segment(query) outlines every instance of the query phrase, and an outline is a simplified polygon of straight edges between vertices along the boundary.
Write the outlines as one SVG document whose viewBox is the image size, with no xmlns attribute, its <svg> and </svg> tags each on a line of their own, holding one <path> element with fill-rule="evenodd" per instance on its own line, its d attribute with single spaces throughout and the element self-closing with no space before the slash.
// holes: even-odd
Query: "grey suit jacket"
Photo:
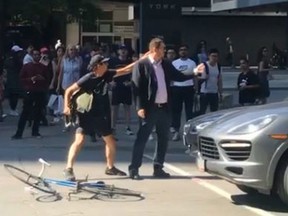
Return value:
<svg viewBox="0 0 288 216">
<path fill-rule="evenodd" d="M 143 109 L 148 113 L 155 102 L 156 93 L 158 88 L 157 79 L 153 66 L 149 58 L 145 58 L 137 63 L 134 67 L 132 75 L 133 91 L 135 98 L 136 110 Z M 171 81 L 185 81 L 193 78 L 193 74 L 188 76 L 181 73 L 174 67 L 170 61 L 166 60 L 162 60 L 162 65 L 164 72 L 168 97 L 168 107 L 170 107 L 171 102 L 171 98 L 170 85 Z"/>
</svg>

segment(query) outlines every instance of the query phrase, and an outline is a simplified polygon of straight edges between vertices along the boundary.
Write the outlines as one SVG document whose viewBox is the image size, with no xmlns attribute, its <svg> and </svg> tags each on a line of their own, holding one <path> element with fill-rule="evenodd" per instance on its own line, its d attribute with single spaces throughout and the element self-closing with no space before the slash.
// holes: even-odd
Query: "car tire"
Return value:
<svg viewBox="0 0 288 216">
<path fill-rule="evenodd" d="M 250 187 L 243 185 L 236 185 L 238 188 L 239 189 L 244 192 L 251 195 L 256 194 L 260 193 L 258 191 L 258 190 L 251 187 Z"/>
<path fill-rule="evenodd" d="M 282 201 L 283 202 L 287 205 L 288 205 L 288 183 L 287 185 L 288 179 L 288 160 L 282 160 L 283 162 L 284 163 L 280 166 L 276 175 L 277 176 L 276 181 L 276 183 L 277 193 Z"/>
</svg>

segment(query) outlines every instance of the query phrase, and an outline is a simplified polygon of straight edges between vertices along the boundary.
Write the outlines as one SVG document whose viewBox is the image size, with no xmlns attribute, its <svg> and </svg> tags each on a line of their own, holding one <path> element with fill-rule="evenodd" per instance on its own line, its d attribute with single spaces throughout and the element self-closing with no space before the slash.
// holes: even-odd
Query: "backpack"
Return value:
<svg viewBox="0 0 288 216">
<path fill-rule="evenodd" d="M 201 86 L 205 81 L 205 87 L 207 87 L 207 79 L 198 79 L 198 93 L 202 92 L 201 91 Z M 203 62 L 203 63 L 205 67 L 205 71 L 208 76 L 209 74 L 209 67 L 207 63 L 208 62 Z M 219 79 L 221 72 L 221 66 L 219 63 L 217 64 L 219 73 L 218 75 L 218 79 Z"/>
</svg>

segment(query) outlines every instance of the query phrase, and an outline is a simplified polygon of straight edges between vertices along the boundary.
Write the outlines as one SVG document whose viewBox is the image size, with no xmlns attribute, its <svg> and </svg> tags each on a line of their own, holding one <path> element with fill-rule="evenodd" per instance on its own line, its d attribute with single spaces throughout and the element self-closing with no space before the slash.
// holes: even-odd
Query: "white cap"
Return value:
<svg viewBox="0 0 288 216">
<path fill-rule="evenodd" d="M 15 45 L 10 49 L 15 52 L 22 51 L 23 49 L 17 45 Z"/>
<path fill-rule="evenodd" d="M 56 44 L 55 45 L 55 49 L 57 50 L 59 46 L 63 45 L 62 44 L 60 39 L 58 39 Z"/>
</svg>

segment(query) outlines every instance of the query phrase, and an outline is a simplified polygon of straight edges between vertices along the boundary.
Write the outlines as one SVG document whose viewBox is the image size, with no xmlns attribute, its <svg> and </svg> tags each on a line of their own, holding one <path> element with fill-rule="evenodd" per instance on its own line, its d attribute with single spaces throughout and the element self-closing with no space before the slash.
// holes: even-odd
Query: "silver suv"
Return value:
<svg viewBox="0 0 288 216">
<path fill-rule="evenodd" d="M 276 192 L 280 197 L 282 201 L 288 205 L 288 108 L 288 102 L 280 102 L 259 106 L 255 106 L 225 110 L 204 115 L 187 122 L 184 127 L 184 134 L 183 138 L 184 144 L 193 149 L 196 143 L 198 152 L 197 162 L 205 171 L 219 176 L 237 185 L 243 191 L 247 193 L 258 191 L 262 193 L 269 194 Z"/>
</svg>

